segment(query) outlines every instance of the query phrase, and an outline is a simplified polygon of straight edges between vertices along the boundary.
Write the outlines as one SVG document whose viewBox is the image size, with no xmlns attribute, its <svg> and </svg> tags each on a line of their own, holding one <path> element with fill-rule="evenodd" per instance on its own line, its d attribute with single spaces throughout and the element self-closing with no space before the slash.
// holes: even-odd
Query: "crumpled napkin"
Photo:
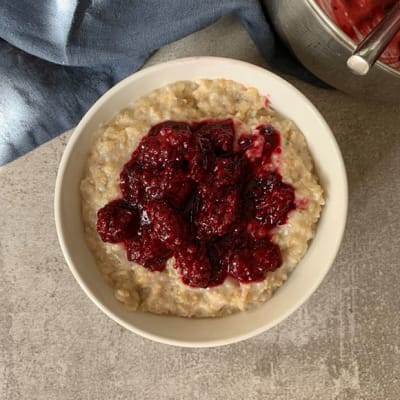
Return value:
<svg viewBox="0 0 400 400">
<path fill-rule="evenodd" d="M 311 76 L 297 64 L 273 33 L 260 1 L 256 0 L 94 0 L 3 0 L 0 4 L 0 165 L 7 163 L 76 125 L 87 109 L 109 88 L 123 78 L 139 69 L 152 52 L 167 44 L 205 27 L 228 15 L 233 15 L 239 19 L 267 61 L 271 66 L 306 79 Z"/>
</svg>

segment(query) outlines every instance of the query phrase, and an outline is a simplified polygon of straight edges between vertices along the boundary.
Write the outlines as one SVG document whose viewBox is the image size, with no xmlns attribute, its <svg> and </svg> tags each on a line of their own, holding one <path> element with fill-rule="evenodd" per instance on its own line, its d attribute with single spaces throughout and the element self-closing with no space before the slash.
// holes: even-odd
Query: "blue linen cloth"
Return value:
<svg viewBox="0 0 400 400">
<path fill-rule="evenodd" d="M 76 125 L 87 109 L 110 87 L 123 78 L 140 68 L 151 53 L 164 45 L 205 27 L 228 15 L 235 15 L 247 30 L 267 62 L 285 72 L 292 72 L 305 79 L 311 76 L 300 67 L 277 40 L 263 11 L 261 2 L 257 0 L 66 0 L 1 0 L 0 5 L 0 165 L 9 162 Z"/>
</svg>

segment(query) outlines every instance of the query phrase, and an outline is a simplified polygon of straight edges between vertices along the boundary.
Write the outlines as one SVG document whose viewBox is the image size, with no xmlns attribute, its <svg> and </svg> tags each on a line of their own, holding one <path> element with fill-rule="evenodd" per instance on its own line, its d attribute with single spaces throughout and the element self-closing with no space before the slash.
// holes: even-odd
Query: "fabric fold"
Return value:
<svg viewBox="0 0 400 400">
<path fill-rule="evenodd" d="M 277 40 L 258 0 L 176 0 L 172 1 L 140 0 L 44 0 L 37 2 L 26 0 L 3 0 L 0 5 L 0 165 L 7 163 L 63 132 L 75 126 L 87 109 L 109 88 L 123 78 L 139 69 L 154 51 L 165 45 L 210 25 L 222 18 L 231 15 L 237 17 L 249 34 L 268 63 L 274 67 L 309 79 L 311 75 L 301 68 Z"/>
</svg>

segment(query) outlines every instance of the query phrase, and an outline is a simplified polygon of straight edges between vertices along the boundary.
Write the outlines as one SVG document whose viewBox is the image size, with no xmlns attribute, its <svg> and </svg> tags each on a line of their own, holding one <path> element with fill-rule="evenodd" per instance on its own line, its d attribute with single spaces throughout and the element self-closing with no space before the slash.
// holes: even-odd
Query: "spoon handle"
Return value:
<svg viewBox="0 0 400 400">
<path fill-rule="evenodd" d="M 362 41 L 358 46 L 351 57 L 347 61 L 347 65 L 354 74 L 361 75 L 366 75 L 372 66 L 380 56 L 389 43 L 400 29 L 400 2 L 397 2 L 385 17 Z"/>
</svg>

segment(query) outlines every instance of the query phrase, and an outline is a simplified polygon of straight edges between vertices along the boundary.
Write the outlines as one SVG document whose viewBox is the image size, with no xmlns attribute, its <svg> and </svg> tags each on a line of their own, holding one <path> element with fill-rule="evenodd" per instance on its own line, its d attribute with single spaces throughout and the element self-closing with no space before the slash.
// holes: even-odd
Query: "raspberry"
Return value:
<svg viewBox="0 0 400 400">
<path fill-rule="evenodd" d="M 194 182 L 187 176 L 188 174 L 181 168 L 171 165 L 162 170 L 152 173 L 150 172 L 142 174 L 143 184 L 145 191 L 145 198 L 149 201 L 163 199 L 178 209 L 184 207 L 187 201 L 190 196 L 194 186 Z"/>
<path fill-rule="evenodd" d="M 188 285 L 194 287 L 204 288 L 208 286 L 211 276 L 211 265 L 204 248 L 199 250 L 192 246 L 191 247 L 176 254 L 176 267 L 179 271 L 183 282 Z"/>
<path fill-rule="evenodd" d="M 191 147 L 189 151 L 188 157 L 188 161 L 190 173 L 190 177 L 196 182 L 200 182 L 206 180 L 209 176 L 210 172 L 213 168 L 215 159 L 215 155 L 211 141 L 207 137 L 193 136 L 191 143 Z"/>
<path fill-rule="evenodd" d="M 240 162 L 233 158 L 225 158 L 217 157 L 213 170 L 213 184 L 218 187 L 227 186 L 231 186 L 239 184 L 241 176 L 241 168 Z"/>
<path fill-rule="evenodd" d="M 214 188 L 206 185 L 203 185 L 198 188 L 199 200 L 198 210 L 194 222 L 197 228 L 197 233 L 200 238 L 211 238 L 217 236 L 222 236 L 226 234 L 237 217 L 239 205 L 239 192 L 237 188 L 233 187 Z"/>
<path fill-rule="evenodd" d="M 288 213 L 295 208 L 294 200 L 295 200 L 293 188 L 289 185 L 282 182 L 280 175 L 274 172 L 268 174 L 265 179 L 258 179 L 253 182 L 250 196 L 254 203 L 254 217 L 263 224 L 269 227 L 284 223 Z"/>
<path fill-rule="evenodd" d="M 123 198 L 127 201 L 131 202 L 135 204 L 140 204 L 142 200 L 143 196 L 143 186 L 141 177 L 143 173 L 142 168 L 136 163 L 136 159 L 132 162 L 129 162 L 125 165 L 123 170 L 120 174 L 120 188 Z"/>
<path fill-rule="evenodd" d="M 148 227 L 142 228 L 140 234 L 129 240 L 124 241 L 128 260 L 135 262 L 152 271 L 160 271 L 164 270 L 166 262 L 172 255 L 172 253 L 169 249 L 165 248 L 161 242 L 152 236 L 151 231 Z"/>
<path fill-rule="evenodd" d="M 148 203 L 144 207 L 144 212 L 147 214 L 148 220 L 152 226 L 153 236 L 157 238 L 167 248 L 173 250 L 178 249 L 187 243 L 188 235 L 188 230 L 186 224 L 173 208 L 163 201 L 153 201 Z"/>
<path fill-rule="evenodd" d="M 105 242 L 114 243 L 118 243 L 130 238 L 136 234 L 139 224 L 139 216 L 138 211 L 123 200 L 115 200 L 99 210 L 97 214 L 97 230 L 101 238 Z"/>
<path fill-rule="evenodd" d="M 216 151 L 217 155 L 229 153 L 233 153 L 234 131 L 234 127 L 233 122 L 230 118 L 226 120 L 218 121 L 209 120 L 211 121 L 205 121 L 198 124 L 194 128 L 194 134 L 198 136 L 202 136 L 210 139 Z"/>
<path fill-rule="evenodd" d="M 187 134 L 191 135 L 191 130 L 190 125 L 185 122 L 167 120 L 153 126 L 149 131 L 148 136 L 155 136 L 159 135 L 164 136 L 170 133 L 178 135 L 187 135 Z"/>
<path fill-rule="evenodd" d="M 145 169 L 162 169 L 171 163 L 175 164 L 184 162 L 187 151 L 189 147 L 189 142 L 191 137 L 191 133 L 189 125 L 184 123 L 176 123 L 172 121 L 167 121 L 157 125 L 151 129 L 150 134 L 144 137 L 140 143 L 138 148 L 135 153 L 136 161 Z"/>
<path fill-rule="evenodd" d="M 242 283 L 247 283 L 261 281 L 265 279 L 268 272 L 276 269 L 281 265 L 282 261 L 279 247 L 268 240 L 263 240 L 261 241 L 251 242 L 250 245 L 235 250 L 232 249 L 228 259 L 228 274 Z"/>
<path fill-rule="evenodd" d="M 226 261 L 224 256 L 225 256 L 223 247 L 219 242 L 214 242 L 209 244 L 207 253 L 211 264 L 211 273 L 208 286 L 212 287 L 213 286 L 218 286 L 224 282 L 227 276 L 228 271 L 227 270 L 228 265 Z"/>
</svg>

